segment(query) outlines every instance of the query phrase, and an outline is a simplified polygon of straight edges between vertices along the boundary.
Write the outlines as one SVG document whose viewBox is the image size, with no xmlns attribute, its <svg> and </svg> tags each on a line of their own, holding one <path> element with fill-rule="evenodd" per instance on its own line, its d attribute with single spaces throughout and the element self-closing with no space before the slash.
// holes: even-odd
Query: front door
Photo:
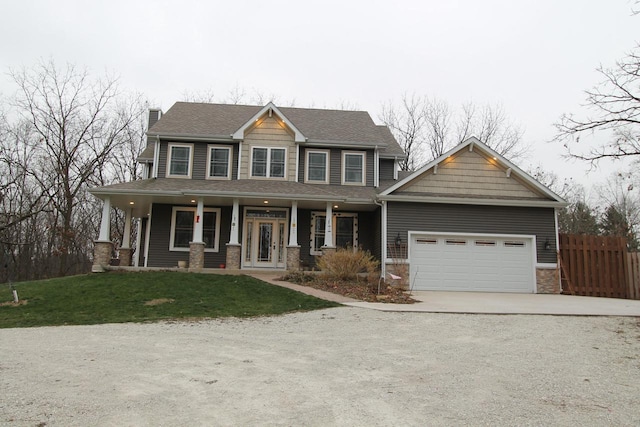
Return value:
<svg viewBox="0 0 640 427">
<path fill-rule="evenodd" d="M 286 211 L 248 210 L 245 216 L 243 250 L 243 266 L 251 268 L 284 268 L 286 259 L 285 249 L 286 235 Z"/>
</svg>

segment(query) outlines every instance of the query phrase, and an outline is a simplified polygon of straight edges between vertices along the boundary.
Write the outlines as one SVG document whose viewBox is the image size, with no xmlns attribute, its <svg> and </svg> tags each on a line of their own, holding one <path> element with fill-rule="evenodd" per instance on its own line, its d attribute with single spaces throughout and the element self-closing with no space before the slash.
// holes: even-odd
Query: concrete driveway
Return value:
<svg viewBox="0 0 640 427">
<path fill-rule="evenodd" d="M 344 303 L 350 306 L 387 311 L 414 312 L 467 313 L 488 314 L 536 314 L 559 315 L 610 316 L 640 316 L 640 301 L 636 300 L 560 295 L 537 294 L 493 293 L 466 292 L 413 291 L 412 296 L 421 302 L 414 304 L 399 304 L 352 302 Z"/>
</svg>

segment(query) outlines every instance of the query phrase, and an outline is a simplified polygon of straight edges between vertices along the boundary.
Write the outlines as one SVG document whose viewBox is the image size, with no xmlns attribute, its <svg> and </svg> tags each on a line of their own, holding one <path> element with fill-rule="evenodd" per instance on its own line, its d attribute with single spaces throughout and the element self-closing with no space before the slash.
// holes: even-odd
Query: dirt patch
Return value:
<svg viewBox="0 0 640 427">
<path fill-rule="evenodd" d="M 167 303 L 171 303 L 175 301 L 174 299 L 166 298 L 158 298 L 160 299 L 155 299 L 148 301 L 147 301 L 143 304 L 146 306 L 155 306 Z"/>
<path fill-rule="evenodd" d="M 12 301 L 8 302 L 0 303 L 0 306 L 11 306 L 15 307 L 24 305 L 28 304 L 28 300 L 19 300 L 17 303 Z"/>
<path fill-rule="evenodd" d="M 411 304 L 417 302 L 401 288 L 383 283 L 381 283 L 378 291 L 378 282 L 370 283 L 364 278 L 354 281 L 345 281 L 329 279 L 319 274 L 303 273 L 291 273 L 278 279 L 317 289 L 368 302 L 398 303 L 403 304 Z"/>
</svg>

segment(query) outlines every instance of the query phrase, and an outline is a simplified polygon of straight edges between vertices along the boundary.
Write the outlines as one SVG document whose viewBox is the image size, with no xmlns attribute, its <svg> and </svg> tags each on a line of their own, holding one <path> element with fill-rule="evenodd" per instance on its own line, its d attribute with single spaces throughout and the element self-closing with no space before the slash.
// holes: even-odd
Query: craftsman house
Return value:
<svg viewBox="0 0 640 427">
<path fill-rule="evenodd" d="M 100 235 L 95 247 L 94 272 L 107 267 L 113 248 L 109 230 L 111 206 L 126 211 L 127 229 L 119 249 L 120 265 L 170 268 L 184 262 L 192 271 L 213 268 L 240 269 L 289 269 L 312 268 L 317 257 L 338 247 L 364 248 L 382 260 L 383 272 L 408 266 L 409 280 L 414 289 L 429 289 L 528 292 L 559 292 L 559 281 L 556 274 L 557 210 L 565 202 L 522 170 L 473 137 L 411 174 L 398 172 L 398 163 L 405 155 L 387 128 L 375 124 L 367 112 L 277 107 L 272 103 L 262 106 L 210 104 L 178 102 L 163 115 L 159 109 L 149 111 L 148 146 L 139 159 L 145 166 L 144 179 L 92 189 L 91 193 L 104 201 Z M 128 237 L 132 219 L 139 221 L 134 251 Z"/>
</svg>

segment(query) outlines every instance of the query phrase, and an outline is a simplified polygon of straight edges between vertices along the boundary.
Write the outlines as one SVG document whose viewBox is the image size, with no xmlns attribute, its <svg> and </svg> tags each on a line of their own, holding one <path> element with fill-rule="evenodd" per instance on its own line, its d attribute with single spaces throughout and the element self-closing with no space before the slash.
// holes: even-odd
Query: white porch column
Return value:
<svg viewBox="0 0 640 427">
<path fill-rule="evenodd" d="M 230 239 L 229 244 L 234 245 L 239 244 L 239 199 L 233 199 L 232 218 L 231 222 Z"/>
<path fill-rule="evenodd" d="M 192 242 L 197 243 L 203 243 L 203 214 L 204 210 L 203 197 L 199 197 L 197 203 L 197 207 L 196 212 L 195 223 Z"/>
<path fill-rule="evenodd" d="M 103 207 L 99 237 L 98 240 L 105 242 L 110 241 L 110 218 L 111 208 L 110 197 L 106 196 L 104 200 Z"/>
<path fill-rule="evenodd" d="M 326 215 L 325 234 L 324 247 L 328 247 L 331 248 L 335 247 L 334 245 L 332 225 L 332 203 L 327 201 L 326 208 Z"/>
<path fill-rule="evenodd" d="M 289 238 L 289 246 L 298 246 L 297 235 L 297 220 L 298 222 L 297 213 L 297 201 L 292 201 L 291 212 Z"/>
<path fill-rule="evenodd" d="M 125 216 L 124 233 L 122 241 L 122 248 L 130 248 L 131 223 L 132 221 L 132 209 L 128 208 L 125 214 Z"/>
</svg>

